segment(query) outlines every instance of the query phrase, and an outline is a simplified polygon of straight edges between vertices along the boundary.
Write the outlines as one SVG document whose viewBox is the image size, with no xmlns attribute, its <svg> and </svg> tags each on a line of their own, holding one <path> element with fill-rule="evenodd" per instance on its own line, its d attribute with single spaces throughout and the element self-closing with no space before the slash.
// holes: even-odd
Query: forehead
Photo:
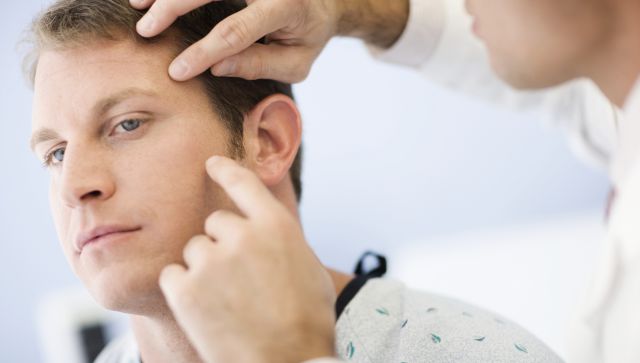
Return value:
<svg viewBox="0 0 640 363">
<path fill-rule="evenodd" d="M 111 41 L 90 41 L 85 45 L 63 49 L 47 50 L 42 53 L 38 62 L 34 83 L 33 128 L 48 127 L 60 117 L 67 120 L 86 117 L 95 103 L 111 95 L 120 93 L 124 90 L 133 88 L 149 90 L 163 98 L 178 104 L 188 99 L 194 108 L 194 97 L 204 97 L 201 87 L 197 81 L 178 83 L 171 80 L 167 71 L 169 65 L 176 53 L 173 48 L 163 43 L 142 44 L 133 40 Z"/>
</svg>

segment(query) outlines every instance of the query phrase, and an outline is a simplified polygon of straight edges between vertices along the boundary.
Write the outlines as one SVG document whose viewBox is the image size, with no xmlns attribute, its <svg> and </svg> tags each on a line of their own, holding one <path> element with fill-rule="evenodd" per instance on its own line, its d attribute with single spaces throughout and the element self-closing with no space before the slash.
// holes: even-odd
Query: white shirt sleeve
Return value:
<svg viewBox="0 0 640 363">
<path fill-rule="evenodd" d="M 615 145 L 616 131 L 616 122 L 621 113 L 608 100 L 592 82 L 585 80 L 580 80 L 544 91 L 516 91 L 499 79 L 492 70 L 484 46 L 471 32 L 471 19 L 465 12 L 463 0 L 410 0 L 410 13 L 408 22 L 399 40 L 388 51 L 370 47 L 372 54 L 381 60 L 414 68 L 428 80 L 481 99 L 513 109 L 539 111 L 545 121 L 568 131 L 571 147 L 580 155 L 599 166 L 608 166 Z"/>
</svg>

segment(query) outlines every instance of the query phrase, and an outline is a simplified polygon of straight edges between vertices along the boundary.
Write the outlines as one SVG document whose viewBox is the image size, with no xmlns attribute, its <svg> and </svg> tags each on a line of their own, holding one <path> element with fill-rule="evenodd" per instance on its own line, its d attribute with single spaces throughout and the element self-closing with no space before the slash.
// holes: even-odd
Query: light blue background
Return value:
<svg viewBox="0 0 640 363">
<path fill-rule="evenodd" d="M 341 39 L 332 43 L 318 61 L 308 81 L 295 88 L 305 124 L 304 198 L 301 211 L 308 240 L 328 265 L 350 271 L 361 251 L 371 248 L 393 255 L 406 241 L 419 241 L 441 247 L 437 236 L 515 223 L 601 207 L 606 197 L 607 183 L 601 173 L 585 167 L 571 155 L 559 130 L 544 128 L 534 114 L 521 115 L 497 109 L 431 85 L 411 71 L 374 62 L 358 42 Z M 2 131 L 0 135 L 0 239 L 0 288 L 0 361 L 5 362 L 41 362 L 34 312 L 39 299 L 47 292 L 79 283 L 70 271 L 59 248 L 48 210 L 47 188 L 48 175 L 28 148 L 31 94 L 23 80 L 16 44 L 31 18 L 46 2 L 30 0 L 6 3 L 0 34 L 1 58 L 0 106 Z"/>
</svg>

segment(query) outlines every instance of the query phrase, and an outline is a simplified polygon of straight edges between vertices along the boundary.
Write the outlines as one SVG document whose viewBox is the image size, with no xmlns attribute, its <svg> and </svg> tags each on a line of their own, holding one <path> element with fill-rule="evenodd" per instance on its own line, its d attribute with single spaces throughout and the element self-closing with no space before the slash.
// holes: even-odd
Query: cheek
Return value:
<svg viewBox="0 0 640 363">
<path fill-rule="evenodd" d="M 121 168 L 118 184 L 123 198 L 145 210 L 144 214 L 149 215 L 158 238 L 163 239 L 166 243 L 183 245 L 192 236 L 203 232 L 204 219 L 222 202 L 221 192 L 206 173 L 205 162 L 211 155 L 224 153 L 224 147 L 216 147 L 219 143 L 205 144 L 194 135 L 180 135 L 174 138 L 165 138 L 163 143 L 154 145 L 140 144 L 140 149 L 133 153 L 136 157 L 130 159 L 126 168 Z"/>
<path fill-rule="evenodd" d="M 69 231 L 70 210 L 66 207 L 63 204 L 60 197 L 60 193 L 56 181 L 52 178 L 49 188 L 49 203 L 53 221 L 59 240 L 66 252 L 67 248 L 67 238 Z"/>
<path fill-rule="evenodd" d="M 50 208 L 59 243 L 68 262 L 76 274 L 78 274 L 77 261 L 77 256 L 70 233 L 73 233 L 72 223 L 71 208 L 65 207 L 60 198 L 60 193 L 55 183 L 52 178 L 49 189 L 49 198 Z"/>
</svg>

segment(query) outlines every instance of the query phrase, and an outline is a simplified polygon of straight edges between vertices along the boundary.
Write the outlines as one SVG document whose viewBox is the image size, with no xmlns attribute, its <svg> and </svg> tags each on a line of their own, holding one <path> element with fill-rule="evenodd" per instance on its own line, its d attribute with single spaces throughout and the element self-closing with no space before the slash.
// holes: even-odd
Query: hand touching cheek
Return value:
<svg viewBox="0 0 640 363">
<path fill-rule="evenodd" d="M 207 362 L 254 362 L 295 363 L 314 358 L 334 355 L 334 313 L 335 291 L 328 274 L 307 244 L 298 221 L 270 192 L 253 172 L 226 158 L 214 157 L 207 162 L 208 173 L 229 195 L 243 215 L 220 209 L 206 219 L 205 230 L 207 234 L 193 237 L 183 250 L 186 267 L 178 265 L 167 266 L 161 274 L 160 285 L 177 320 L 200 355 Z"/>
</svg>

